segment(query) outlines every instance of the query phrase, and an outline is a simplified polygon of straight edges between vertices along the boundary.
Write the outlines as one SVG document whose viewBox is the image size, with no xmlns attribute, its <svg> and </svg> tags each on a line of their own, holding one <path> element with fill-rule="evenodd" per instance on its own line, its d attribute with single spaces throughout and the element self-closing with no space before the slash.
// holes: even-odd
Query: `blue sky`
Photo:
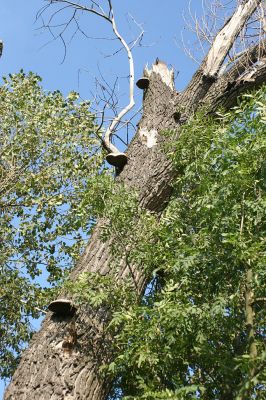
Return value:
<svg viewBox="0 0 266 400">
<path fill-rule="evenodd" d="M 1 75 L 16 72 L 22 68 L 26 71 L 32 70 L 42 76 L 44 87 L 50 90 L 59 89 L 66 93 L 73 89 L 81 92 L 82 96 L 90 98 L 91 82 L 95 76 L 99 75 L 97 67 L 98 64 L 109 80 L 117 76 L 124 77 L 127 73 L 127 60 L 124 53 L 120 51 L 119 56 L 104 58 L 112 52 L 113 41 L 87 39 L 78 34 L 69 44 L 69 37 L 73 31 L 70 30 L 67 40 L 67 55 L 64 63 L 62 63 L 64 50 L 61 40 L 51 41 L 52 37 L 46 29 L 38 29 L 41 25 L 41 20 L 35 22 L 36 13 L 46 2 L 42 0 L 28 0 L 24 3 L 19 0 L 11 0 L 2 4 L 0 9 L 1 21 L 0 37 L 4 42 L 4 52 L 0 64 Z M 173 66 L 179 73 L 176 83 L 178 88 L 182 88 L 189 79 L 195 65 L 184 53 L 181 48 L 180 33 L 184 26 L 182 11 L 187 9 L 187 0 L 167 0 L 164 6 L 152 0 L 140 1 L 114 0 L 114 6 L 120 30 L 129 41 L 135 38 L 138 31 L 129 14 L 133 16 L 137 23 L 142 24 L 145 31 L 143 46 L 134 49 L 136 76 L 138 76 L 147 62 L 151 64 L 157 56 Z M 82 26 L 88 35 L 94 37 L 111 37 L 111 30 L 109 24 L 95 16 L 91 15 L 83 18 Z M 49 10 L 46 15 L 52 15 Z M 200 2 L 194 0 L 195 4 Z"/>
<path fill-rule="evenodd" d="M 104 37 L 111 38 L 111 28 L 108 23 L 90 14 L 80 20 L 82 28 L 88 36 L 98 39 L 87 39 L 79 33 L 72 39 L 73 29 L 66 33 L 66 44 L 67 50 L 64 62 L 64 46 L 60 40 L 53 40 L 47 29 L 41 28 L 42 20 L 35 21 L 36 14 L 47 1 L 43 0 L 10 0 L 1 2 L 0 13 L 1 24 L 0 31 L 0 38 L 4 43 L 3 55 L 0 61 L 0 76 L 17 72 L 23 68 L 25 72 L 32 71 L 38 73 L 43 79 L 43 86 L 48 90 L 60 90 L 65 94 L 72 90 L 78 91 L 84 99 L 92 99 L 95 94 L 95 79 L 102 80 L 101 76 L 112 86 L 118 77 L 117 93 L 122 107 L 127 101 L 127 81 L 128 69 L 127 58 L 123 50 L 114 56 L 109 57 L 119 48 L 114 40 L 101 40 L 97 38 Z M 196 64 L 187 57 L 182 49 L 181 38 L 181 30 L 188 37 L 189 33 L 184 28 L 182 12 L 187 10 L 188 1 L 184 0 L 167 0 L 163 2 L 154 0 L 112 0 L 119 29 L 128 41 L 134 40 L 140 31 L 137 24 L 141 24 L 145 32 L 141 47 L 135 48 L 133 53 L 135 64 L 136 77 L 141 76 L 143 68 L 148 62 L 149 66 L 158 57 L 166 62 L 176 70 L 176 84 L 177 90 L 182 90 L 188 82 L 196 68 Z M 136 89 L 137 108 L 141 103 L 142 93 Z M 197 0 L 193 0 L 192 4 L 195 10 L 201 3 Z M 0 384 L 0 397 L 2 398 L 4 383 Z M 52 8 L 45 13 L 46 19 L 51 14 Z M 63 22 L 61 19 L 54 22 Z"/>
</svg>

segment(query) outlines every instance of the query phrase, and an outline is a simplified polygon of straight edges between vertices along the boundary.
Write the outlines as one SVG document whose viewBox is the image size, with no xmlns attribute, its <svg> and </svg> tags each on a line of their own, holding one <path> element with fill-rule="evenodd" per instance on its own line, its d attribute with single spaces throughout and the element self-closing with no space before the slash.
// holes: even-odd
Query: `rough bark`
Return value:
<svg viewBox="0 0 266 400">
<path fill-rule="evenodd" d="M 236 102 L 237 97 L 243 90 L 265 81 L 266 65 L 265 60 L 255 68 L 251 81 L 239 79 L 239 74 L 234 73 L 234 67 L 219 78 L 207 76 L 203 73 L 206 63 L 206 58 L 185 91 L 179 95 L 165 77 L 166 70 L 158 66 L 148 73 L 150 84 L 144 95 L 143 112 L 137 133 L 128 150 L 128 163 L 117 179 L 128 187 L 138 189 L 141 207 L 160 213 L 166 206 L 171 193 L 171 185 L 175 172 L 164 150 L 166 138 L 163 131 L 172 130 L 178 138 L 180 126 L 199 106 L 204 105 L 211 113 L 221 106 L 230 107 Z M 78 310 L 74 326 L 74 319 L 64 319 L 48 314 L 39 333 L 35 335 L 28 350 L 24 352 L 19 366 L 5 394 L 5 400 L 84 400 L 103 400 L 110 390 L 111 382 L 101 379 L 98 371 L 101 363 L 113 359 L 109 344 L 111 339 L 104 334 L 103 327 L 106 316 L 104 309 L 96 311 L 87 308 Z M 84 253 L 72 274 L 73 280 L 82 272 L 89 271 L 107 275 L 110 271 L 111 265 L 110 242 L 102 242 L 100 235 L 100 227 L 97 226 Z M 147 279 L 140 272 L 134 271 L 137 290 L 142 291 Z M 122 265 L 118 275 L 120 279 L 129 274 L 126 266 Z M 153 145 L 147 145 L 147 135 L 151 131 L 153 136 Z M 71 344 L 70 348 L 65 347 L 67 339 Z M 229 88 L 233 78 L 236 84 Z M 223 47 L 224 58 L 228 49 Z M 253 5 L 260 2 L 248 1 Z M 216 41 L 216 51 L 220 50 Z M 254 62 L 258 61 L 254 54 Z"/>
<path fill-rule="evenodd" d="M 250 358 L 249 376 L 248 376 L 251 381 L 256 374 L 256 370 L 254 365 L 254 361 L 258 355 L 257 352 L 256 336 L 255 323 L 254 300 L 254 292 L 252 287 L 253 283 L 253 272 L 249 261 L 246 271 L 245 294 L 244 292 L 245 298 L 245 308 L 246 322 L 247 344 L 247 352 Z M 239 397 L 239 400 L 243 400 L 247 399 L 252 398 L 252 389 L 246 388 Z"/>
<path fill-rule="evenodd" d="M 220 77 L 210 89 L 202 101 L 206 106 L 207 104 L 210 112 L 215 112 L 216 108 L 223 107 L 228 109 L 235 104 L 235 99 L 243 93 L 260 86 L 266 81 L 266 39 L 262 40 L 256 45 L 247 50 L 236 62 L 233 66 Z"/>
<path fill-rule="evenodd" d="M 245 300 L 246 323 L 248 340 L 248 349 L 251 361 L 253 361 L 257 356 L 257 347 L 255 339 L 255 331 L 254 320 L 255 315 L 253 307 L 254 303 L 254 295 L 252 287 L 253 281 L 253 273 L 252 269 L 249 264 L 249 268 L 247 270 L 246 277 Z M 250 371 L 250 380 L 255 376 L 255 370 L 254 366 L 251 366 Z"/>
<path fill-rule="evenodd" d="M 49 400 L 62 399 L 66 400 L 91 399 L 95 400 L 104 398 L 108 392 L 110 387 L 108 382 L 102 382 L 98 373 L 99 367 L 103 361 L 107 361 L 111 358 L 109 340 L 102 334 L 102 327 L 104 323 L 104 309 L 96 312 L 87 308 L 84 310 L 78 310 L 76 322 L 76 339 L 71 354 L 64 352 L 64 342 L 69 334 L 71 319 L 66 320 L 49 314 L 43 323 L 41 331 L 34 336 L 29 349 L 25 351 L 20 364 L 5 395 L 5 399 L 36 399 Z M 138 134 L 129 147 L 128 154 L 129 162 L 117 180 L 130 187 L 139 188 L 141 206 L 159 212 L 164 206 L 164 202 L 170 195 L 170 183 L 173 173 L 166 155 L 162 149 L 162 145 L 165 140 L 165 136 L 159 133 L 167 129 L 174 129 L 176 124 L 173 115 L 178 95 L 162 82 L 160 75 L 152 73 L 150 79 L 150 86 L 145 98 L 143 115 L 140 126 L 147 126 L 149 130 L 154 129 L 158 132 L 157 144 L 149 149 Z M 104 275 L 109 273 L 111 256 L 109 242 L 103 243 L 100 238 L 100 226 L 96 228 L 80 261 L 74 270 L 72 276 L 73 280 L 79 273 L 87 271 L 96 272 Z M 136 272 L 135 282 L 140 292 L 145 282 L 145 278 Z M 124 265 L 118 273 L 121 277 L 129 275 Z"/>
</svg>

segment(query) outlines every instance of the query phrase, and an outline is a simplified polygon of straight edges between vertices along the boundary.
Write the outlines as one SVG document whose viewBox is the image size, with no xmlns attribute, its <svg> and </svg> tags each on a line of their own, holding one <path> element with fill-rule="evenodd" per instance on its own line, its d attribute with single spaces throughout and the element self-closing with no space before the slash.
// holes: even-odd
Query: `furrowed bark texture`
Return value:
<svg viewBox="0 0 266 400">
<path fill-rule="evenodd" d="M 95 313 L 92 309 L 78 310 L 75 325 L 75 336 L 70 354 L 64 350 L 64 343 L 69 335 L 73 321 L 60 318 L 50 314 L 46 318 L 39 333 L 34 336 L 29 349 L 24 352 L 21 362 L 5 394 L 5 399 L 28 400 L 91 399 L 96 400 L 105 398 L 110 388 L 108 381 L 102 382 L 98 373 L 100 365 L 111 358 L 109 340 L 102 333 L 105 315 L 104 310 Z M 166 129 L 174 129 L 176 125 L 173 116 L 178 95 L 162 82 L 161 78 L 158 74 L 152 73 L 149 89 L 145 96 L 143 117 L 139 125 L 158 131 L 157 144 L 149 149 L 139 134 L 135 136 L 128 151 L 129 162 L 117 180 L 124 183 L 129 187 L 138 188 L 140 193 L 140 201 L 142 205 L 156 212 L 164 209 L 165 203 L 170 194 L 170 183 L 173 173 L 166 155 L 161 149 L 165 138 L 159 133 Z M 74 270 L 72 275 L 73 279 L 81 273 L 86 271 L 97 272 L 104 275 L 109 273 L 111 256 L 109 242 L 103 243 L 100 238 L 100 228 L 96 228 L 80 261 Z M 140 291 L 145 283 L 144 277 L 136 272 L 135 281 Z M 122 266 L 119 273 L 121 277 L 129 275 L 126 267 Z"/>
<path fill-rule="evenodd" d="M 139 192 L 139 200 L 142 207 L 159 214 L 166 206 L 171 193 L 171 186 L 175 173 L 164 149 L 166 140 L 171 140 L 163 132 L 170 129 L 178 137 L 180 126 L 200 105 L 207 106 L 207 111 L 213 112 L 220 106 L 227 108 L 235 104 L 237 97 L 242 91 L 265 82 L 266 72 L 266 65 L 263 60 L 253 71 L 252 80 L 239 79 L 239 74 L 234 73 L 236 66 L 219 78 L 210 78 L 203 75 L 204 64 L 194 76 L 188 88 L 181 94 L 176 93 L 171 84 L 166 84 L 168 78 L 164 80 L 165 66 L 161 75 L 158 64 L 148 73 L 150 81 L 149 87 L 145 93 L 143 115 L 136 135 L 128 149 L 128 163 L 118 177 L 116 182 L 121 182 L 130 188 L 136 188 Z M 110 343 L 112 339 L 104 334 L 103 328 L 106 317 L 106 310 L 78 309 L 76 317 L 67 319 L 59 318 L 49 313 L 43 323 L 40 332 L 35 335 L 28 350 L 24 352 L 19 366 L 5 394 L 4 400 L 104 400 L 110 390 L 111 382 L 101 380 L 98 366 L 113 359 Z M 100 235 L 100 226 L 97 226 L 84 253 L 72 274 L 73 281 L 81 272 L 97 272 L 106 276 L 110 271 L 111 265 L 110 242 L 102 242 Z M 141 292 L 146 283 L 145 278 L 140 272 L 134 271 L 137 290 Z M 117 278 L 122 279 L 129 274 L 127 267 L 122 265 Z"/>
<path fill-rule="evenodd" d="M 249 264 L 249 267 L 246 274 L 245 302 L 246 322 L 248 342 L 248 347 L 250 358 L 253 361 L 257 356 L 257 348 L 255 336 L 255 325 L 254 327 L 255 314 L 253 306 L 254 306 L 254 293 L 252 288 L 253 278 L 253 272 Z M 252 365 L 249 372 L 251 380 L 255 374 L 255 369 Z"/>
</svg>

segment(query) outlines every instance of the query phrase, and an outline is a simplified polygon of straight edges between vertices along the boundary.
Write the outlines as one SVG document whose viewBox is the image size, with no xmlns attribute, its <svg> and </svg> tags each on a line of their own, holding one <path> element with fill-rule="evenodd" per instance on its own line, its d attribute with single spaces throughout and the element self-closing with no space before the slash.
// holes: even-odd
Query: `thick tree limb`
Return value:
<svg viewBox="0 0 266 400">
<path fill-rule="evenodd" d="M 237 99 L 241 94 L 246 92 L 250 90 L 253 90 L 266 83 L 266 63 L 264 62 L 263 64 L 256 66 L 251 72 L 247 71 L 247 73 L 243 75 L 240 79 L 236 81 L 236 84 L 227 90 L 224 94 L 219 96 L 213 104 L 210 111 L 215 110 L 220 107 L 227 109 L 229 109 L 236 104 Z"/>
<path fill-rule="evenodd" d="M 237 37 L 245 25 L 247 21 L 254 12 L 259 4 L 261 3 L 261 0 L 249 0 L 240 4 L 235 12 L 232 17 L 228 20 L 224 26 L 216 36 L 213 42 L 210 50 L 206 58 L 205 63 L 203 70 L 203 73 L 206 77 L 215 78 L 219 72 L 222 65 L 229 51 L 232 47 Z"/>
<path fill-rule="evenodd" d="M 224 107 L 228 109 L 234 105 L 235 105 L 237 98 L 244 92 L 252 88 L 253 89 L 263 84 L 266 80 L 266 38 L 254 46 L 246 51 L 233 66 L 218 79 L 216 83 L 212 86 L 203 100 L 204 105 L 207 105 L 210 113 L 220 107 Z"/>
<path fill-rule="evenodd" d="M 194 111 L 191 107 L 202 101 L 209 89 L 217 79 L 219 72 L 224 61 L 239 34 L 247 21 L 252 15 L 262 0 L 249 0 L 240 4 L 230 19 L 225 24 L 218 34 L 217 34 L 207 55 L 204 59 L 201 65 L 194 75 L 188 86 L 181 96 L 181 102 L 186 105 L 184 111 L 186 114 Z"/>
</svg>

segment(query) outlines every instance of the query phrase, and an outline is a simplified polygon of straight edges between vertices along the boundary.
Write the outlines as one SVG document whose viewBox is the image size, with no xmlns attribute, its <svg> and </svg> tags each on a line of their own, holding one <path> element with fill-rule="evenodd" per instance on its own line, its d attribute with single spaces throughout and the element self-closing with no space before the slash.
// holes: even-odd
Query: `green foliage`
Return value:
<svg viewBox="0 0 266 400">
<path fill-rule="evenodd" d="M 137 301 L 137 293 L 133 290 L 130 280 L 126 281 L 123 286 L 115 279 L 114 274 L 109 274 L 105 276 L 94 273 L 83 273 L 78 278 L 76 282 L 68 281 L 65 282 L 64 287 L 68 292 L 72 293 L 75 304 L 76 305 L 88 304 L 93 307 L 104 307 L 115 310 L 128 307 L 131 304 Z M 114 320 L 112 322 L 114 325 Z"/>
<path fill-rule="evenodd" d="M 0 91 L 0 119 L 1 151 L 0 168 L 0 272 L 0 330 L 1 334 L 0 349 L 0 374 L 5 377 L 9 375 L 24 344 L 31 337 L 30 317 L 36 318 L 40 315 L 40 311 L 49 301 L 50 289 L 40 287 L 39 282 L 46 278 L 50 284 L 58 283 L 79 255 L 93 227 L 96 215 L 94 210 L 100 210 L 103 205 L 103 194 L 111 181 L 111 177 L 103 169 L 103 159 L 100 143 L 95 134 L 95 120 L 87 102 L 77 102 L 79 96 L 72 91 L 65 99 L 60 92 L 44 92 L 39 83 L 41 78 L 31 73 L 27 75 L 22 72 L 5 78 Z"/>
<path fill-rule="evenodd" d="M 262 301 L 265 297 L 266 225 L 265 167 L 266 163 L 266 87 L 256 93 L 244 95 L 241 103 L 229 113 L 220 115 L 215 120 L 199 114 L 184 128 L 179 140 L 172 144 L 172 156 L 177 172 L 173 197 L 159 224 L 150 223 L 147 238 L 142 234 L 146 220 L 151 221 L 152 217 L 145 214 L 141 231 L 135 231 L 129 259 L 133 265 L 145 270 L 148 276 L 153 277 L 141 301 L 114 303 L 114 315 L 109 327 L 116 336 L 117 357 L 104 371 L 117 379 L 117 385 L 112 398 L 135 399 L 207 399 L 265 399 L 265 311 Z M 245 298 L 247 291 L 247 272 L 251 268 L 253 278 L 252 285 L 255 340 L 258 355 L 251 355 L 246 318 Z M 137 225 L 135 216 L 127 226 Z M 120 220 L 118 211 L 114 219 Z"/>
<path fill-rule="evenodd" d="M 59 92 L 46 93 L 40 88 L 38 76 L 19 74 L 6 79 L 0 91 L 2 158 L 0 162 L 0 220 L 1 226 L 0 257 L 1 334 L 0 351 L 2 376 L 9 375 L 24 344 L 31 336 L 30 317 L 38 317 L 39 311 L 48 301 L 49 289 L 40 288 L 35 279 L 45 270 L 51 283 L 58 283 L 78 256 L 97 219 L 101 218 L 103 240 L 109 240 L 113 254 L 112 274 L 103 277 L 93 273 L 81 275 L 76 282 L 65 282 L 65 288 L 72 292 L 76 303 L 105 308 L 109 311 L 106 328 L 115 336 L 114 347 L 116 358 L 108 365 L 102 365 L 101 372 L 115 378 L 116 384 L 110 398 L 135 400 L 173 399 L 177 400 L 196 399 L 216 400 L 221 399 L 263 399 L 266 353 L 262 343 L 265 337 L 265 313 L 262 301 L 265 297 L 265 281 L 266 135 L 266 89 L 246 95 L 235 109 L 214 119 L 199 114 L 184 128 L 178 141 L 171 144 L 170 153 L 177 172 L 172 200 L 158 222 L 156 216 L 141 209 L 138 203 L 138 194 L 114 183 L 111 176 L 104 170 L 100 144 L 94 134 L 95 122 L 87 103 L 77 103 L 77 94 L 71 93 L 65 100 Z M 131 274 L 123 284 L 117 280 L 116 273 L 122 262 L 145 273 L 150 282 L 143 297 L 136 293 Z M 252 285 L 256 355 L 251 354 L 245 302 L 247 291 L 247 273 L 252 269 Z"/>
</svg>

